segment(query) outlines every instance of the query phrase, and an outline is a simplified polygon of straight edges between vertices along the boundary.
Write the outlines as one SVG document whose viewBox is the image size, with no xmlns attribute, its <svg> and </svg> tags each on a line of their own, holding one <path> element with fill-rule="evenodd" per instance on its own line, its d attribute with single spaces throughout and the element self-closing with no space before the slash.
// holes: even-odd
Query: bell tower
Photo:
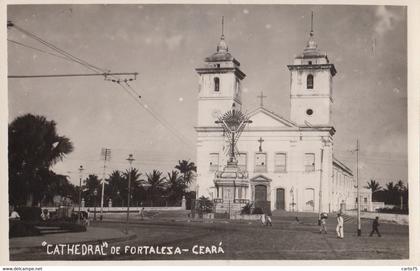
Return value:
<svg viewBox="0 0 420 271">
<path fill-rule="evenodd" d="M 199 91 L 198 108 L 198 127 L 205 127 L 216 126 L 215 122 L 220 115 L 230 110 L 234 104 L 239 111 L 242 105 L 241 100 L 241 82 L 246 76 L 240 69 L 240 64 L 229 52 L 225 39 L 223 31 L 224 25 L 222 17 L 222 32 L 220 40 L 215 53 L 205 59 L 205 63 L 203 67 L 197 68 L 196 70 L 199 75 Z"/>
<path fill-rule="evenodd" d="M 330 63 L 326 53 L 319 51 L 316 43 L 314 39 L 313 22 L 313 12 L 311 15 L 311 29 L 309 39 L 306 47 L 301 55 L 295 57 L 293 64 L 287 66 L 291 73 L 290 84 L 290 101 L 291 99 L 290 120 L 301 126 L 331 126 L 331 106 L 333 101 L 332 96 L 332 79 L 336 72 L 334 64 Z"/>
</svg>

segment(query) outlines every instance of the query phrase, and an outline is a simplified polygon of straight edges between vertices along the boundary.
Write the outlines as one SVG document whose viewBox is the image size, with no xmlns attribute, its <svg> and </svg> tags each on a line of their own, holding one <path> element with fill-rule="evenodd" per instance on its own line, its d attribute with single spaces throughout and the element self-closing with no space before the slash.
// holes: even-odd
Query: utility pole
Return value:
<svg viewBox="0 0 420 271">
<path fill-rule="evenodd" d="M 129 154 L 129 156 L 127 159 L 128 162 L 129 160 L 130 167 L 128 177 L 128 188 L 127 205 L 127 212 L 126 223 L 126 227 L 125 231 L 127 235 L 128 234 L 129 216 L 130 201 L 131 195 L 131 183 L 132 163 L 135 159 L 134 159 L 132 154 Z"/>
<path fill-rule="evenodd" d="M 319 219 L 321 216 L 323 204 L 322 203 L 323 198 L 322 200 L 323 194 L 322 195 L 323 184 L 322 186 L 323 180 L 323 162 L 324 148 L 321 148 L 321 152 L 320 172 L 320 177 L 319 194 L 319 217 L 318 215 Z"/>
<path fill-rule="evenodd" d="M 357 236 L 361 236 L 361 227 L 360 208 L 360 193 L 359 176 L 359 141 L 357 138 L 356 155 L 356 173 L 357 191 Z"/>
<path fill-rule="evenodd" d="M 106 162 L 109 161 L 111 153 L 111 150 L 107 148 L 103 148 L 101 152 L 101 154 L 103 157 L 104 161 L 103 174 L 102 183 L 101 200 L 100 217 L 101 222 L 103 218 L 103 213 L 104 195 L 105 175 L 106 166 Z"/>
<path fill-rule="evenodd" d="M 80 165 L 79 170 L 79 175 L 80 179 L 79 180 L 79 199 L 78 216 L 78 222 L 80 225 L 81 209 L 81 202 L 82 186 L 82 174 L 83 170 L 84 170 L 82 165 Z"/>
</svg>

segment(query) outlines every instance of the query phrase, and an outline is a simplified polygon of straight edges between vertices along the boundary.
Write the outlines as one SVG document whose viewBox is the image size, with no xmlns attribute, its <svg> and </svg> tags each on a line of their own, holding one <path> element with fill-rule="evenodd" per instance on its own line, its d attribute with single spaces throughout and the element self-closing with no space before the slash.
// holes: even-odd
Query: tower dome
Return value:
<svg viewBox="0 0 420 271">
<path fill-rule="evenodd" d="M 223 33 L 222 35 L 219 43 L 217 46 L 217 53 L 227 53 L 228 51 L 228 47 L 225 41 Z"/>
</svg>

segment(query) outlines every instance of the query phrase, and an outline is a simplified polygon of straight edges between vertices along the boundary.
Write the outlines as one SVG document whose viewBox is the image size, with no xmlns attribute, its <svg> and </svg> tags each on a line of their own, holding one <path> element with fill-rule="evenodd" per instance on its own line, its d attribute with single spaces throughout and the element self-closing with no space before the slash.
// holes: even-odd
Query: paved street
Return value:
<svg viewBox="0 0 420 271">
<path fill-rule="evenodd" d="M 313 215 L 301 214 L 297 222 L 294 215 L 274 214 L 273 219 L 273 227 L 264 227 L 254 221 L 239 222 L 215 221 L 210 223 L 152 219 L 141 221 L 137 218 L 133 218 L 130 225 L 130 232 L 136 235 L 135 239 L 110 242 L 110 246 L 121 247 L 121 255 L 110 255 L 80 256 L 72 255 L 56 256 L 48 255 L 43 247 L 20 254 L 16 253 L 11 256 L 11 260 L 128 260 L 179 260 L 236 259 L 245 260 L 250 259 L 275 260 L 344 259 L 403 259 L 409 257 L 408 239 L 408 226 L 382 223 L 380 229 L 383 237 L 368 237 L 372 221 L 362 220 L 363 237 L 356 237 L 356 222 L 354 218 L 346 218 L 344 240 L 337 239 L 335 233 L 335 217 L 328 219 L 328 234 L 320 234 L 316 219 Z M 178 247 L 185 250 L 180 254 L 174 255 L 165 255 L 154 253 L 145 256 L 145 250 L 141 253 L 137 250 L 139 246 L 151 246 L 158 250 L 164 247 Z M 124 223 L 109 220 L 101 223 L 94 223 L 90 228 L 111 228 L 123 231 Z M 211 246 L 219 247 L 220 241 L 223 252 L 208 254 L 194 254 L 194 251 L 199 252 L 199 246 L 203 246 L 202 252 L 205 253 L 205 246 L 210 247 L 207 252 L 211 252 Z M 128 253 L 124 253 L 125 246 L 129 246 Z M 130 248 L 134 250 L 134 254 L 130 254 Z"/>
</svg>

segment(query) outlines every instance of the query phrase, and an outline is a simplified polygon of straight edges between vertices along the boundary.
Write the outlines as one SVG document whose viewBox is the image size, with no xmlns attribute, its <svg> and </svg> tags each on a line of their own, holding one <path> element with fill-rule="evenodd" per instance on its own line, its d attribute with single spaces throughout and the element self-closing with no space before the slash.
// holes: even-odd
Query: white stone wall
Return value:
<svg viewBox="0 0 420 271">
<path fill-rule="evenodd" d="M 339 211 L 343 202 L 345 205 L 345 209 L 353 209 L 355 202 L 355 191 L 356 191 L 354 178 L 348 172 L 337 166 L 333 166 L 333 176 L 331 186 L 331 200 L 330 211 Z"/>
<path fill-rule="evenodd" d="M 303 132 L 301 131 L 245 130 L 238 143 L 238 148 L 241 153 L 246 153 L 247 159 L 246 164 L 250 179 L 260 175 L 272 180 L 269 186 L 270 191 L 267 191 L 270 196 L 271 208 L 276 210 L 276 190 L 282 187 L 285 191 L 285 210 L 290 211 L 311 211 L 318 212 L 319 206 L 319 190 L 322 179 L 323 192 L 322 211 L 329 211 L 331 204 L 330 184 L 332 183 L 332 149 L 331 144 L 325 144 L 325 137 L 330 140 L 328 132 L 314 131 Z M 204 196 L 216 198 L 216 193 L 214 189 L 214 173 L 209 164 L 210 153 L 219 153 L 219 171 L 226 165 L 227 159 L 223 146 L 227 147 L 220 130 L 211 132 L 208 130 L 204 132 L 199 132 L 197 152 L 197 179 L 199 187 L 198 192 L 199 196 Z M 255 164 L 255 157 L 259 149 L 259 137 L 263 138 L 262 150 L 267 156 L 267 164 L 265 172 L 256 171 Z M 279 172 L 275 170 L 274 159 L 277 152 L 286 153 L 286 172 Z M 315 166 L 314 171 L 305 171 L 305 153 L 315 153 Z M 324 149 L 323 161 L 325 166 L 321 167 L 321 148 Z M 306 203 L 313 199 L 313 208 Z M 252 200 L 252 193 L 248 193 L 249 199 Z M 314 198 L 307 198 L 311 193 Z"/>
<path fill-rule="evenodd" d="M 305 122 L 306 121 L 313 125 L 329 125 L 330 121 L 332 97 L 332 76 L 330 70 L 326 69 L 320 69 L 318 70 L 292 70 L 291 73 L 291 120 L 299 125 L 306 125 Z M 313 75 L 314 89 L 307 89 L 307 77 L 310 73 Z M 314 114 L 310 115 L 307 114 L 307 109 L 312 109 Z"/>
</svg>

